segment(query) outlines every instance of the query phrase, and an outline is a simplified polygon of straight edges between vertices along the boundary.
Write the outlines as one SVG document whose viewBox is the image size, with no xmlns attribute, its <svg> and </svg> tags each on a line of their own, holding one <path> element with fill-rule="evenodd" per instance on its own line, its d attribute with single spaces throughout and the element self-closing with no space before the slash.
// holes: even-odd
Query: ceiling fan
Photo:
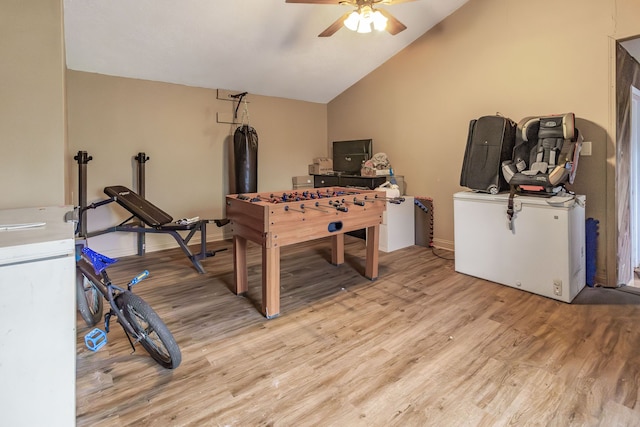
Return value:
<svg viewBox="0 0 640 427">
<path fill-rule="evenodd" d="M 339 30 L 343 25 L 349 29 L 361 33 L 369 33 L 373 28 L 379 31 L 385 30 L 393 36 L 408 28 L 388 12 L 382 9 L 373 8 L 379 4 L 389 5 L 407 2 L 415 0 L 286 0 L 286 3 L 327 4 L 336 4 L 352 6 L 357 9 L 342 16 L 317 36 L 320 37 L 329 37 Z"/>
</svg>

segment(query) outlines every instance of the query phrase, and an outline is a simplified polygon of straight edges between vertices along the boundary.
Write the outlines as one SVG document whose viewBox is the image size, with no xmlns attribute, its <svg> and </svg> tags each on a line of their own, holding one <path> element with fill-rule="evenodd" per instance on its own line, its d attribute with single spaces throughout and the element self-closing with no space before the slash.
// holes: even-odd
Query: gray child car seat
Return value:
<svg viewBox="0 0 640 427">
<path fill-rule="evenodd" d="M 513 159 L 502 162 L 502 174 L 509 185 L 518 192 L 548 195 L 553 195 L 562 190 L 565 183 L 573 183 L 577 166 L 582 139 L 575 127 L 575 117 L 572 112 L 560 115 L 532 117 L 525 118 L 518 123 L 516 134 L 516 141 L 513 152 Z"/>
<path fill-rule="evenodd" d="M 508 227 L 513 231 L 514 203 L 514 194 L 519 193 L 542 195 L 548 197 L 562 194 L 565 190 L 564 186 L 567 182 L 572 184 L 575 178 L 582 141 L 582 137 L 575 125 L 575 117 L 573 113 L 567 113 L 562 115 L 531 117 L 521 120 L 516 129 L 516 141 L 513 151 L 513 158 L 503 162 L 501 167 L 504 178 L 510 186 L 510 192 L 507 211 Z"/>
</svg>

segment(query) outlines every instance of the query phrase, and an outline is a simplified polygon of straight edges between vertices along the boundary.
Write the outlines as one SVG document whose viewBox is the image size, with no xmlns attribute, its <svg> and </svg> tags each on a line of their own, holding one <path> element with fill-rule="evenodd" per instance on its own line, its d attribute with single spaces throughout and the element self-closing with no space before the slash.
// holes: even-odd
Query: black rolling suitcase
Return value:
<svg viewBox="0 0 640 427">
<path fill-rule="evenodd" d="M 502 161 L 511 159 L 515 142 L 516 124 L 511 119 L 500 116 L 484 116 L 470 121 L 469 130 L 460 180 L 460 185 L 465 186 L 472 190 L 494 194 L 510 189 L 501 172 Z"/>
</svg>

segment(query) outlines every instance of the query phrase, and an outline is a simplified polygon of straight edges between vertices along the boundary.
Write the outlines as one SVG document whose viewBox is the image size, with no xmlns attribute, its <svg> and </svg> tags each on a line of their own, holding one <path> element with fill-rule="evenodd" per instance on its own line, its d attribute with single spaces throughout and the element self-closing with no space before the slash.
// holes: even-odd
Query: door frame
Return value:
<svg viewBox="0 0 640 427">
<path fill-rule="evenodd" d="M 632 85 L 630 87 L 630 138 L 631 170 L 630 185 L 630 222 L 632 267 L 635 269 L 640 266 L 640 90 Z"/>
</svg>

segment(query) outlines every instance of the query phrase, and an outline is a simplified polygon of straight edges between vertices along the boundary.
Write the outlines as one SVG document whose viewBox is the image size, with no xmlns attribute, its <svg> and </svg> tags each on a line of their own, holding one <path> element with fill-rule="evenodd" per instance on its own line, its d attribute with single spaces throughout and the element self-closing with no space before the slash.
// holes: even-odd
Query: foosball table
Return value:
<svg viewBox="0 0 640 427">
<path fill-rule="evenodd" d="M 247 250 L 247 241 L 254 242 L 262 246 L 262 314 L 269 319 L 278 316 L 280 311 L 280 248 L 284 246 L 330 236 L 331 240 L 331 264 L 338 265 L 344 263 L 344 233 L 367 228 L 366 248 L 365 277 L 372 280 L 378 278 L 378 260 L 379 228 L 388 201 L 398 203 L 400 199 L 387 198 L 384 191 L 367 190 L 341 187 L 328 187 L 306 191 L 296 192 L 251 193 L 230 195 L 226 197 L 226 213 L 231 222 L 233 238 L 234 270 L 235 274 L 234 289 L 235 294 L 244 294 L 248 291 Z"/>
</svg>

